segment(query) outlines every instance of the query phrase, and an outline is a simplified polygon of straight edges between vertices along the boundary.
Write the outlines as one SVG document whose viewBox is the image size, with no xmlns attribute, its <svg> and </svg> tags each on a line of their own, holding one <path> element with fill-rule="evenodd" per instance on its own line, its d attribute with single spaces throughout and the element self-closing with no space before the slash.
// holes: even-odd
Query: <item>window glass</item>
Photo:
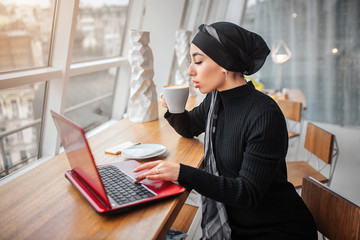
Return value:
<svg viewBox="0 0 360 240">
<path fill-rule="evenodd" d="M 285 43 L 291 53 L 291 58 L 283 63 L 275 63 L 270 55 L 264 66 L 255 77 L 264 84 L 266 88 L 276 88 L 277 79 L 282 88 L 293 88 L 300 89 L 306 96 L 307 108 L 304 112 L 304 118 L 309 120 L 344 125 L 360 125 L 360 44 L 359 40 L 360 36 L 359 20 L 360 16 L 360 2 L 356 0 L 335 0 L 331 1 L 317 0 L 312 1 L 296 0 L 292 1 L 282 0 L 270 0 L 264 1 L 248 0 L 245 17 L 242 26 L 258 33 L 264 38 L 274 54 L 279 43 Z"/>
<path fill-rule="evenodd" d="M 202 24 L 204 23 L 205 19 L 204 20 L 205 13 L 206 7 L 205 9 L 206 4 L 206 0 L 199 0 L 201 1 L 195 0 L 190 0 L 188 6 L 184 23 L 184 26 L 186 30 L 192 31 L 192 36 L 196 36 L 195 35 L 198 31 L 198 27 Z"/>
<path fill-rule="evenodd" d="M 210 7 L 209 14 L 207 17 L 206 23 L 209 24 L 225 19 L 226 15 L 227 8 L 228 4 L 228 0 L 213 0 L 211 3 Z"/>
<path fill-rule="evenodd" d="M 41 119 L 44 101 L 45 83 L 37 83 L 11 89 L 1 90 L 0 93 L 0 108 L 2 112 L 0 116 L 0 155 L 1 159 L 0 166 L 0 177 L 4 176 L 22 167 L 38 158 L 38 153 L 40 138 Z"/>
<path fill-rule="evenodd" d="M 54 8 L 55 0 L 0 0 L 0 72 L 27 69 L 31 68 L 44 67 L 49 65 L 49 59 L 53 21 L 54 17 Z"/>
<path fill-rule="evenodd" d="M 66 102 L 65 116 L 72 120 L 81 126 L 87 131 L 110 119 L 112 110 L 113 94 L 117 72 L 117 68 L 111 68 L 111 69 L 69 78 L 69 83 Z"/>
<path fill-rule="evenodd" d="M 202 24 L 204 23 L 205 14 L 206 10 L 206 4 L 207 6 L 206 0 L 190 0 L 187 7 L 186 12 L 186 14 L 182 28 L 183 28 L 188 31 L 191 31 L 191 35 L 190 40 L 191 41 L 198 32 L 198 27 Z M 177 61 L 174 61 L 172 66 L 171 77 L 171 82 L 176 83 L 175 78 L 176 72 L 178 68 L 178 64 Z"/>
<path fill-rule="evenodd" d="M 78 12 L 77 22 L 73 52 L 72 57 L 72 63 L 110 57 L 119 56 L 120 54 L 122 44 L 122 40 L 124 33 L 129 0 L 80 0 L 80 4 Z"/>
</svg>

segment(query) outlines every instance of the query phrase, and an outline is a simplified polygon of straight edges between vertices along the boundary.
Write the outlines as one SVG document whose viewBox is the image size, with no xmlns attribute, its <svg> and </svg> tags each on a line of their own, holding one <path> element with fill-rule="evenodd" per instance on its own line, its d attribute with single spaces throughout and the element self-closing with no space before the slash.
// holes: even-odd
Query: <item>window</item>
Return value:
<svg viewBox="0 0 360 240">
<path fill-rule="evenodd" d="M 220 19 L 225 19 L 226 15 L 226 12 L 228 4 L 228 0 L 213 0 L 211 5 L 210 7 L 209 14 L 208 14 L 206 22 L 209 24 L 217 21 Z"/>
<path fill-rule="evenodd" d="M 27 156 L 26 151 L 21 150 L 20 152 L 21 158 L 21 160 L 26 160 Z"/>
<path fill-rule="evenodd" d="M 37 159 L 39 154 L 41 121 L 42 117 L 42 111 L 44 104 L 45 82 L 33 83 L 31 73 L 26 74 L 22 74 L 21 71 L 30 71 L 41 68 L 45 68 L 50 66 L 51 47 L 55 14 L 55 0 L 0 0 L 0 80 L 6 80 L 7 76 L 14 78 L 22 75 L 21 84 L 6 88 L 0 87 L 0 103 L 1 107 L 0 128 L 0 152 L 2 163 L 0 166 L 0 177 L 15 171 L 29 162 Z M 10 80 L 15 83 L 18 80 Z"/>
<path fill-rule="evenodd" d="M 43 112 L 47 115 L 50 109 L 60 113 L 63 109 L 63 114 L 83 127 L 86 132 L 112 118 L 114 97 L 118 96 L 115 92 L 119 73 L 123 64 L 127 62 L 126 58 L 121 57 L 122 46 L 125 38 L 127 22 L 127 16 L 130 0 L 68 0 L 64 1 L 52 0 L 0 0 L 0 133 L 0 177 L 5 176 L 44 156 L 51 156 L 57 153 L 57 133 L 51 118 L 43 117 Z M 74 12 L 78 14 L 75 22 L 72 17 Z"/>
<path fill-rule="evenodd" d="M 27 102 L 28 109 L 27 110 L 27 116 L 31 118 L 33 113 L 34 113 L 33 110 L 33 103 L 34 105 L 32 98 L 29 98 Z"/>
<path fill-rule="evenodd" d="M 4 162 L 0 166 L 0 175 L 11 173 L 23 166 L 24 162 L 28 163 L 37 159 L 38 157 L 40 128 L 45 90 L 45 83 L 37 83 L 0 91 L 0 101 L 6 103 L 3 110 L 4 116 L 0 120 L 0 153 Z M 33 105 L 30 109 L 28 105 L 31 102 Z M 31 114 L 27 114 L 29 110 L 33 110 Z M 23 100 L 14 100 L 15 97 Z M 27 158 L 24 158 L 25 155 L 31 157 Z"/>
<path fill-rule="evenodd" d="M 13 99 L 12 101 L 11 99 L 11 108 L 12 116 L 10 116 L 14 119 L 18 118 L 19 117 L 19 113 L 17 101 Z"/>
<path fill-rule="evenodd" d="M 55 0 L 39 0 L 33 1 L 19 0 L 15 1 L 5 0 L 0 0 L 0 72 L 19 70 L 40 67 L 45 67 L 49 65 L 50 48 L 54 15 L 54 6 Z"/>
<path fill-rule="evenodd" d="M 250 30 L 254 30 L 262 36 L 272 49 L 280 40 L 286 43 L 292 54 L 291 59 L 280 66 L 275 64 L 269 56 L 263 68 L 255 77 L 262 82 L 266 88 L 274 88 L 275 80 L 279 75 L 280 69 L 282 67 L 282 88 L 299 88 L 305 94 L 307 102 L 307 108 L 304 112 L 304 119 L 342 125 L 360 125 L 360 71 L 359 67 L 360 57 L 360 45 L 358 40 L 360 36 L 359 26 L 360 12 L 360 5 L 358 0 L 310 1 L 294 0 L 296 1 L 276 0 L 260 1 L 252 0 L 247 3 L 245 19 L 242 25 Z"/>
<path fill-rule="evenodd" d="M 184 28 L 187 30 L 192 31 L 192 37 L 194 37 L 198 31 L 198 27 L 203 23 L 205 22 L 207 8 L 206 7 L 207 5 L 206 0 L 199 0 L 201 1 L 195 0 L 190 0 L 187 8 L 186 13 L 184 24 Z"/>
<path fill-rule="evenodd" d="M 97 59 L 120 56 L 123 37 L 125 33 L 125 26 L 129 2 L 128 0 L 116 1 L 101 1 L 81 0 L 78 12 L 77 22 L 74 46 L 72 57 L 72 62 L 79 62 Z"/>
<path fill-rule="evenodd" d="M 91 65 L 95 62 L 101 62 L 101 59 L 108 59 L 120 57 L 126 28 L 126 19 L 130 0 L 114 1 L 105 0 L 101 1 L 80 0 L 76 28 L 74 46 L 72 54 L 72 61 L 73 65 L 81 65 L 86 67 L 87 64 Z M 112 109 L 114 97 L 114 93 L 119 67 L 112 67 L 105 70 L 82 74 L 70 77 L 66 99 L 65 116 L 82 126 L 86 132 L 110 119 L 112 114 Z"/>
<path fill-rule="evenodd" d="M 10 153 L 6 153 L 5 160 L 6 158 L 6 160 L 5 164 L 7 168 L 8 168 L 12 167 L 13 163 L 12 165 L 11 157 Z"/>
<path fill-rule="evenodd" d="M 110 68 L 110 69 L 69 78 L 69 84 L 66 102 L 65 116 L 72 120 L 81 126 L 87 131 L 110 119 L 112 110 L 113 98 L 113 90 L 114 90 L 117 73 L 117 68 Z"/>
<path fill-rule="evenodd" d="M 17 138 L 18 142 L 20 142 L 24 139 L 23 132 L 22 131 L 18 131 L 17 134 Z"/>
</svg>

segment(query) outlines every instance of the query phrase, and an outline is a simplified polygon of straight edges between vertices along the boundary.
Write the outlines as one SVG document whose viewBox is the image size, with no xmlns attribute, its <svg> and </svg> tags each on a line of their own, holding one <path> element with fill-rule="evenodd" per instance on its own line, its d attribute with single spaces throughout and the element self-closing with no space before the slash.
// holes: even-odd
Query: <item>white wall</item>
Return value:
<svg viewBox="0 0 360 240">
<path fill-rule="evenodd" d="M 150 46 L 153 52 L 154 60 L 154 80 L 157 90 L 159 95 L 163 86 L 168 84 L 171 69 L 174 55 L 175 33 L 178 30 L 181 23 L 181 18 L 184 10 L 185 0 L 148 0 L 146 3 L 146 7 L 142 29 L 146 31 L 150 31 Z"/>
</svg>

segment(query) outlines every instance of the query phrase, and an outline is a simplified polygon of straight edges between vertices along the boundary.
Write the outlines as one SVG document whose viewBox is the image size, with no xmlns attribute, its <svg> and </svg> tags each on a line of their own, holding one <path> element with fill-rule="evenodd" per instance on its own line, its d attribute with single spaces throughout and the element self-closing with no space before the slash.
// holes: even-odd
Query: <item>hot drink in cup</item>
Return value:
<svg viewBox="0 0 360 240">
<path fill-rule="evenodd" d="M 185 111 L 185 107 L 189 94 L 189 86 L 185 85 L 169 85 L 163 87 L 163 94 L 168 107 L 169 112 L 172 113 L 182 113 Z"/>
</svg>

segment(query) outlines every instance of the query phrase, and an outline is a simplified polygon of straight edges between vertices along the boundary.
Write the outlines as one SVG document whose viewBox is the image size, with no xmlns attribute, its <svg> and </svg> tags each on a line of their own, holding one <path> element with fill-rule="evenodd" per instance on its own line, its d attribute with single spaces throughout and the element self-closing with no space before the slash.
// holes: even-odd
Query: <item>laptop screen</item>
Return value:
<svg viewBox="0 0 360 240">
<path fill-rule="evenodd" d="M 58 131 L 69 162 L 73 172 L 79 177 L 96 193 L 107 206 L 110 206 L 110 204 L 96 168 L 96 166 L 85 136 L 83 129 L 79 126 L 65 118 L 54 112 L 52 110 L 51 113 Z"/>
</svg>

